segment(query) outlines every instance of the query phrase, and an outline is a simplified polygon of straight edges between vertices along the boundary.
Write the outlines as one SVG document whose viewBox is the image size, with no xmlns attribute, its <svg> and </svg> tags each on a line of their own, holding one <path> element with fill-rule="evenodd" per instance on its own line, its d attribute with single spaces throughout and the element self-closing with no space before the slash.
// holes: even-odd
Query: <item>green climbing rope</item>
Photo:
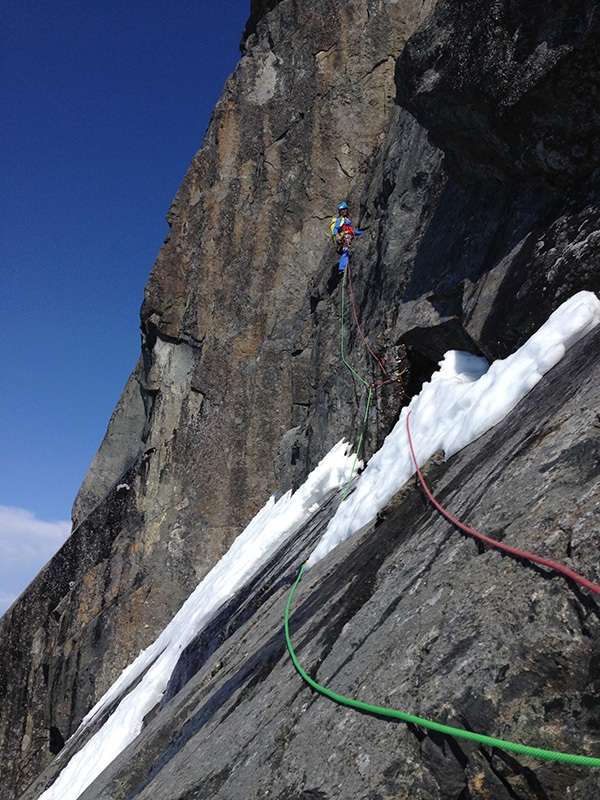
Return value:
<svg viewBox="0 0 600 800">
<path fill-rule="evenodd" d="M 346 359 L 345 354 L 344 331 L 345 309 L 345 290 L 347 275 L 347 269 L 343 274 L 341 297 L 340 332 L 340 348 L 342 361 L 352 374 L 365 386 L 368 391 L 366 406 L 361 429 L 350 474 L 342 498 L 342 503 L 346 498 L 349 491 L 351 482 L 354 475 L 366 428 L 372 398 L 373 390 L 370 384 L 361 377 Z"/>
<path fill-rule="evenodd" d="M 365 712 L 396 719 L 449 736 L 469 740 L 480 744 L 510 752 L 546 760 L 596 768 L 600 768 L 600 758 L 591 757 L 542 749 L 496 738 L 474 732 L 456 728 L 394 709 L 374 705 L 341 695 L 319 684 L 308 675 L 299 662 L 292 645 L 289 628 L 289 617 L 292 600 L 307 565 L 303 564 L 290 592 L 286 605 L 284 625 L 287 648 L 294 666 L 304 681 L 313 689 L 336 703 Z M 345 289 L 348 270 L 343 275 L 341 296 L 340 339 L 341 360 L 350 372 L 365 386 L 368 391 L 366 406 L 360 435 L 350 476 L 347 482 L 342 501 L 346 499 L 362 445 L 374 388 L 358 374 L 345 357 L 344 325 L 345 317 Z"/>
<path fill-rule="evenodd" d="M 284 624 L 287 647 L 294 666 L 304 681 L 316 691 L 339 704 L 370 713 L 401 720 L 445 735 L 469 740 L 484 745 L 523 755 L 550 761 L 563 762 L 581 766 L 600 768 L 600 758 L 579 755 L 547 750 L 504 740 L 438 723 L 394 709 L 377 706 L 340 695 L 319 684 L 310 677 L 301 666 L 293 649 L 289 629 L 289 615 L 293 596 L 304 572 L 306 564 L 304 563 L 290 592 L 286 607 Z"/>
</svg>

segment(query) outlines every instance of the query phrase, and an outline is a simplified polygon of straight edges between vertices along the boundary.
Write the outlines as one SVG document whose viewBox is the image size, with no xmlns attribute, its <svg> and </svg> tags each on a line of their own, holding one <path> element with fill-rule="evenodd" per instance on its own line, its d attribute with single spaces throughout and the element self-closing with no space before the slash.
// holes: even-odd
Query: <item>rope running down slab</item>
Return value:
<svg viewBox="0 0 600 800">
<path fill-rule="evenodd" d="M 287 648 L 294 666 L 302 678 L 311 688 L 338 704 L 364 712 L 395 719 L 449 736 L 469 740 L 487 746 L 518 754 L 550 761 L 561 762 L 587 767 L 600 768 L 600 758 L 543 749 L 488 736 L 471 731 L 456 728 L 394 709 L 378 706 L 341 695 L 323 686 L 311 678 L 301 666 L 292 645 L 289 626 L 289 617 L 292 600 L 307 564 L 303 564 L 290 592 L 286 606 L 284 625 Z"/>
<path fill-rule="evenodd" d="M 446 725 L 391 708 L 371 704 L 341 695 L 323 686 L 309 676 L 299 662 L 292 645 L 289 622 L 290 611 L 293 598 L 307 565 L 303 564 L 288 597 L 285 612 L 284 626 L 287 648 L 295 668 L 302 678 L 311 688 L 336 703 L 364 712 L 395 719 L 446 735 L 471 741 L 483 745 L 518 754 L 545 760 L 595 768 L 600 768 L 600 758 L 549 750 L 509 741 Z M 416 457 L 410 431 L 410 411 L 406 419 L 408 441 L 417 475 L 428 498 L 442 515 L 461 530 L 509 554 L 547 567 L 575 581 L 596 594 L 600 594 L 600 587 L 566 567 L 555 562 L 498 542 L 466 526 L 449 513 L 435 500 L 424 479 Z M 342 284 L 340 343 L 342 361 L 351 372 L 369 390 L 365 413 L 352 473 L 356 464 L 366 426 L 373 388 L 355 371 L 345 358 L 344 339 L 344 312 L 346 272 Z M 353 301 L 354 316 L 363 340 L 385 374 L 385 369 L 379 359 L 372 352 L 362 334 Z M 349 478 L 342 500 L 346 498 L 351 483 Z"/>
<path fill-rule="evenodd" d="M 406 420 L 407 435 L 411 454 L 418 478 L 428 498 L 441 515 L 462 531 L 495 548 L 516 557 L 541 565 L 559 573 L 572 580 L 581 586 L 596 594 L 600 594 L 600 586 L 585 578 L 569 568 L 556 562 L 503 543 L 489 537 L 465 525 L 439 504 L 428 487 L 420 469 L 415 453 L 410 431 L 409 419 L 412 412 L 408 412 Z"/>
</svg>

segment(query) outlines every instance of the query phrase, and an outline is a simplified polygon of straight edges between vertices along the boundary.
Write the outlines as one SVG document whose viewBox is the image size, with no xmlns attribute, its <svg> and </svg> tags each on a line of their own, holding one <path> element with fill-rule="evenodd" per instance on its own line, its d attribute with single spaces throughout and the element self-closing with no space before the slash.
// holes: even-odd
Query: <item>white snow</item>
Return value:
<svg viewBox="0 0 600 800">
<path fill-rule="evenodd" d="M 144 716 L 159 702 L 182 650 L 209 622 L 224 603 L 256 573 L 277 548 L 294 535 L 320 505 L 348 480 L 354 459 L 342 441 L 332 449 L 293 496 L 289 493 L 276 502 L 272 497 L 188 599 L 158 639 L 131 664 L 81 723 L 86 726 L 114 701 L 116 709 L 100 729 L 68 763 L 53 784 L 38 800 L 75 800 L 140 732 Z M 437 450 L 443 449 L 449 457 L 499 422 L 563 356 L 565 351 L 600 322 L 600 300 L 591 292 L 580 292 L 560 307 L 530 340 L 514 354 L 489 366 L 484 359 L 455 351 L 447 353 L 439 370 L 410 403 L 412 439 L 421 465 Z M 406 438 L 406 410 L 378 453 L 373 456 L 359 480 L 355 491 L 342 503 L 308 562 L 310 567 L 372 519 L 415 471 Z"/>
<path fill-rule="evenodd" d="M 84 790 L 140 732 L 144 716 L 160 701 L 172 672 L 183 649 L 210 621 L 222 605 L 229 600 L 284 542 L 292 536 L 311 517 L 315 510 L 349 479 L 354 459 L 345 442 L 339 442 L 323 459 L 296 493 L 289 492 L 275 502 L 273 496 L 235 541 L 229 550 L 201 582 L 157 640 L 127 668 L 81 723 L 85 727 L 105 708 L 122 697 L 115 710 L 101 728 L 69 762 L 52 785 L 39 798 L 45 800 L 76 800 Z M 134 689 L 129 689 L 140 676 L 144 676 Z"/>
<path fill-rule="evenodd" d="M 515 353 L 488 366 L 486 359 L 452 350 L 446 354 L 440 369 L 403 411 L 399 420 L 379 451 L 371 458 L 355 490 L 340 507 L 306 565 L 313 566 L 337 545 L 368 523 L 415 471 L 408 443 L 405 418 L 410 410 L 411 437 L 420 466 L 440 448 L 449 457 L 480 436 L 504 418 L 533 387 L 562 357 L 567 350 L 600 322 L 600 301 L 592 292 L 580 292 L 567 301 L 553 313 L 545 324 Z"/>
</svg>

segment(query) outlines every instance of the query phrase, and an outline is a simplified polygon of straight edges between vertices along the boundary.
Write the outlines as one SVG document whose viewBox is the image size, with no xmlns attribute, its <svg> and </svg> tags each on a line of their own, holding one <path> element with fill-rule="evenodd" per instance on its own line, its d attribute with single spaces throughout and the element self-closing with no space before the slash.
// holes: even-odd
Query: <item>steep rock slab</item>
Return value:
<svg viewBox="0 0 600 800">
<path fill-rule="evenodd" d="M 388 508 L 387 517 L 338 547 L 302 579 L 291 612 L 292 639 L 302 664 L 315 679 L 339 693 L 461 727 L 552 749 L 599 755 L 597 657 L 600 640 L 600 615 L 597 601 L 562 578 L 480 546 L 451 527 L 428 504 L 412 481 Z M 284 607 L 299 559 L 279 562 L 287 583 L 274 591 L 155 715 L 140 736 L 84 794 L 82 800 L 189 800 L 275 797 L 363 800 L 392 797 L 402 800 L 514 799 L 561 800 L 570 796 L 593 800 L 600 784 L 596 770 L 520 757 L 337 706 L 306 687 L 287 657 L 282 627 Z M 599 402 L 600 332 L 595 331 L 574 347 L 503 422 L 447 462 L 431 469 L 427 476 L 439 500 L 470 525 L 511 544 L 565 562 L 598 581 L 597 556 L 600 435 L 596 410 Z M 263 586 L 258 584 L 253 602 L 260 603 Z M 38 794 L 31 790 L 21 800 L 33 800 Z"/>
</svg>

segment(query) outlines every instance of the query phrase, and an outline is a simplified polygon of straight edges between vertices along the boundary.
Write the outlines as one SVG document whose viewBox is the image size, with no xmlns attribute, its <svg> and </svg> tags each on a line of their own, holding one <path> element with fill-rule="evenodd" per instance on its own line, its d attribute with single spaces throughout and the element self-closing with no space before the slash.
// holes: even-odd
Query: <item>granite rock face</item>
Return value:
<svg viewBox="0 0 600 800">
<path fill-rule="evenodd" d="M 469 0 L 460 4 L 441 3 L 405 49 L 398 63 L 398 82 L 401 101 L 426 125 L 433 140 L 447 153 L 449 169 L 465 177 L 509 176 L 561 187 L 570 187 L 589 179 L 600 163 L 600 119 L 597 98 L 600 63 L 597 45 L 599 24 L 596 4 L 590 0 L 566 3 L 553 2 L 542 6 L 532 0 L 484 4 Z"/>
<path fill-rule="evenodd" d="M 295 595 L 290 621 L 292 641 L 303 668 L 316 680 L 336 693 L 458 727 L 547 749 L 597 755 L 600 735 L 598 668 L 600 609 L 597 600 L 560 576 L 487 548 L 456 530 L 434 511 L 412 479 L 389 505 L 386 513 L 306 573 Z M 426 732 L 420 728 L 340 706 L 312 691 L 295 671 L 286 649 L 282 621 L 290 587 L 336 506 L 332 503 L 224 610 L 223 616 L 184 651 L 164 700 L 136 740 L 82 795 L 83 800 L 196 800 L 275 797 L 422 800 L 472 798 L 558 800 L 568 797 L 594 799 L 600 787 L 597 770 L 537 760 Z M 503 422 L 447 462 L 436 458 L 426 469 L 426 478 L 437 499 L 463 521 L 503 542 L 558 560 L 598 580 L 600 445 L 600 329 L 574 347 Z M 34 800 L 83 741 L 76 736 L 21 800 Z"/>
<path fill-rule="evenodd" d="M 34 800 L 83 741 L 73 734 L 82 717 L 138 652 L 150 643 L 272 492 L 294 488 L 339 438 L 356 441 L 367 395 L 339 359 L 341 285 L 328 224 L 340 199 L 349 201 L 354 222 L 367 233 L 357 240 L 350 274 L 352 304 L 375 361 L 358 334 L 346 295 L 345 350 L 355 369 L 376 388 L 363 447 L 366 459 L 380 446 L 407 400 L 430 376 L 445 351 L 456 348 L 498 359 L 510 354 L 574 291 L 600 289 L 598 203 L 599 22 L 594 3 L 575 0 L 559 3 L 395 0 L 356 0 L 352 3 L 252 0 L 239 66 L 226 85 L 201 146 L 168 213 L 171 230 L 149 278 L 142 310 L 143 351 L 73 508 L 73 537 L 0 622 L 4 648 L 0 658 L 2 800 Z M 337 691 L 492 734 L 598 755 L 597 683 L 598 611 L 596 602 L 562 581 L 477 547 L 434 517 L 417 489 L 410 484 L 384 518 L 340 548 L 303 579 L 293 620 L 294 638 L 306 669 Z M 88 798 L 400 798 L 596 798 L 598 782 L 593 772 L 502 755 L 331 706 L 306 690 L 286 656 L 280 621 L 289 583 L 334 509 L 326 508 L 301 535 L 293 551 L 279 555 L 240 602 L 250 617 L 232 605 L 185 655 L 166 700 L 134 743 L 84 795 Z M 472 526 L 576 566 L 598 579 L 598 335 L 591 334 L 556 368 L 503 424 L 450 460 L 430 467 L 437 494 Z M 391 379 L 402 352 L 411 359 L 403 384 Z"/>
</svg>

